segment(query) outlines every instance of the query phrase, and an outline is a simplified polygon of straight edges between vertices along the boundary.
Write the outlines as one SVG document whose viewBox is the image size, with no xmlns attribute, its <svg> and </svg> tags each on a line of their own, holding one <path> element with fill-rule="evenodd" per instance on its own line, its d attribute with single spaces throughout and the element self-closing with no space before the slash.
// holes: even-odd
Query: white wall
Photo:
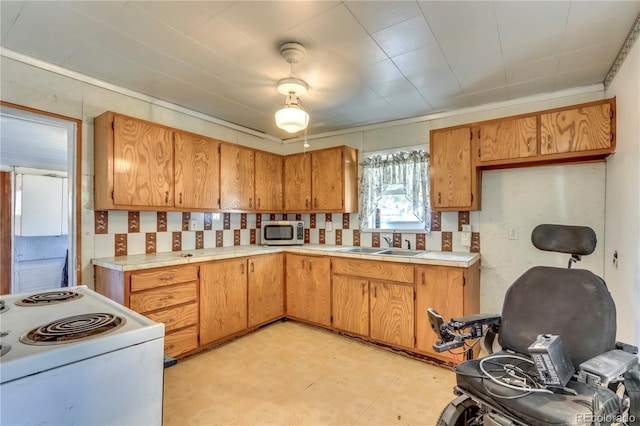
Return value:
<svg viewBox="0 0 640 426">
<path fill-rule="evenodd" d="M 636 40 L 635 44 L 606 92 L 607 97 L 616 97 L 617 109 L 617 145 L 616 154 L 611 157 L 607 163 L 606 184 L 605 259 L 605 279 L 617 304 L 618 330 L 618 339 L 640 346 L 640 315 L 639 311 L 640 297 L 640 107 L 640 41 Z M 618 265 L 613 264 L 613 254 L 618 251 Z"/>
<path fill-rule="evenodd" d="M 481 308 L 483 312 L 501 313 L 503 297 L 508 286 L 528 268 L 538 265 L 566 267 L 570 255 L 541 251 L 532 246 L 530 235 L 535 226 L 544 223 L 588 226 L 594 229 L 599 242 L 594 253 L 583 258 L 574 268 L 588 269 L 599 276 L 603 275 L 604 232 L 605 162 L 571 165 L 561 165 L 516 169 L 483 171 L 482 209 L 480 219 L 482 264 L 481 277 Z M 518 240 L 509 240 L 508 227 L 517 227 Z"/>
</svg>

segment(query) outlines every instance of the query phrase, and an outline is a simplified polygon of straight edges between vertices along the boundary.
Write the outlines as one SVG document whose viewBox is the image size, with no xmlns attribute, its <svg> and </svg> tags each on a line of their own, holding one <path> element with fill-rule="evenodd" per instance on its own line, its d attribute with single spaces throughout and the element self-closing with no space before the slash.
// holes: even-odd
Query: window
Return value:
<svg viewBox="0 0 640 426">
<path fill-rule="evenodd" d="M 409 152 L 399 152 L 387 155 L 377 155 L 365 158 L 360 186 L 360 226 L 362 230 L 421 230 L 430 232 L 430 216 L 428 174 L 428 155 L 421 150 Z"/>
</svg>

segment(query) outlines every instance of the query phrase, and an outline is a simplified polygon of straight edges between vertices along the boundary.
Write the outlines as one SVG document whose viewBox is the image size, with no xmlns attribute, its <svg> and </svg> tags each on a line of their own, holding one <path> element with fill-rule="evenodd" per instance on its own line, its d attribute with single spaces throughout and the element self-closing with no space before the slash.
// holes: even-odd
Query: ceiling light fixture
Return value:
<svg viewBox="0 0 640 426">
<path fill-rule="evenodd" d="M 279 51 L 283 57 L 290 65 L 290 76 L 286 78 L 280 79 L 277 83 L 277 88 L 278 92 L 286 96 L 285 106 L 275 113 L 275 119 L 278 127 L 290 133 L 295 133 L 307 128 L 309 121 L 309 115 L 303 108 L 298 97 L 307 93 L 308 85 L 305 81 L 294 77 L 294 64 L 304 57 L 306 50 L 301 44 L 292 42 L 282 44 Z"/>
</svg>

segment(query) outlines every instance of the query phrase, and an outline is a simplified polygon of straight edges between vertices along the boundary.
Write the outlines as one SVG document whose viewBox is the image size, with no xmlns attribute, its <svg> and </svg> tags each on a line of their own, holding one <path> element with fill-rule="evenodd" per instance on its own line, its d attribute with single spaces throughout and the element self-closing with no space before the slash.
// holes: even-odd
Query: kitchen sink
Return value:
<svg viewBox="0 0 640 426">
<path fill-rule="evenodd" d="M 371 254 L 375 254 L 379 252 L 384 249 L 379 248 L 367 247 L 352 247 L 354 248 L 350 248 L 342 250 L 343 252 L 354 253 Z"/>
<path fill-rule="evenodd" d="M 421 251 L 413 250 L 391 249 L 387 249 L 385 250 L 379 251 L 375 254 L 390 256 L 415 256 L 425 252 Z"/>
<path fill-rule="evenodd" d="M 386 249 L 382 248 L 366 247 L 355 247 L 346 249 L 340 251 L 350 253 L 372 254 L 376 255 L 399 256 L 415 256 L 425 252 L 421 251 L 415 250 L 408 250 L 388 248 Z"/>
</svg>

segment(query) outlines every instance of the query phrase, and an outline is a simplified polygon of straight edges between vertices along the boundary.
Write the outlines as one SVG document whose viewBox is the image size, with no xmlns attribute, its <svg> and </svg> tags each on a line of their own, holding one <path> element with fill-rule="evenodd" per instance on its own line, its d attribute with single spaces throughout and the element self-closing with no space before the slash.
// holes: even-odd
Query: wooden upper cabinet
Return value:
<svg viewBox="0 0 640 426">
<path fill-rule="evenodd" d="M 279 155 L 261 151 L 255 151 L 255 208 L 260 211 L 266 211 L 271 212 L 283 210 L 283 157 Z"/>
<path fill-rule="evenodd" d="M 311 208 L 311 153 L 303 153 L 301 154 L 289 155 L 284 158 L 284 178 L 285 182 L 284 189 L 284 210 L 296 212 L 307 211 Z"/>
<path fill-rule="evenodd" d="M 608 149 L 612 146 L 613 138 L 611 122 L 613 115 L 611 111 L 611 104 L 608 102 L 571 109 L 567 109 L 545 113 L 540 115 L 541 125 L 541 154 L 546 155 L 584 151 Z"/>
<path fill-rule="evenodd" d="M 217 209 L 220 195 L 219 182 L 220 171 L 219 142 L 214 140 L 191 134 L 175 132 L 175 206 L 180 208 Z"/>
<path fill-rule="evenodd" d="M 479 161 L 481 162 L 529 157 L 537 155 L 537 120 L 536 116 L 530 116 L 521 118 L 503 120 L 482 124 L 477 127 L 477 133 L 473 131 L 478 135 L 480 148 L 479 153 Z"/>
<path fill-rule="evenodd" d="M 306 153 L 286 156 L 284 162 L 285 196 L 285 211 L 294 212 L 308 211 L 327 212 L 357 212 L 358 205 L 357 182 L 357 150 L 346 146 L 341 146 Z"/>
<path fill-rule="evenodd" d="M 430 163 L 431 201 L 433 210 L 454 210 L 458 209 L 475 210 L 478 206 L 476 169 L 472 157 L 472 131 L 470 127 L 460 127 L 460 128 L 436 130 L 431 131 L 430 146 Z"/>
<path fill-rule="evenodd" d="M 237 145 L 222 143 L 220 154 L 220 210 L 235 210 L 246 211 L 255 209 L 255 185 L 254 150 Z"/>
<path fill-rule="evenodd" d="M 94 119 L 95 210 L 158 210 L 162 211 L 191 209 L 198 210 L 218 210 L 219 186 L 219 166 L 218 141 L 180 131 L 145 121 L 107 111 Z"/>
<path fill-rule="evenodd" d="M 172 207 L 174 202 L 173 169 L 173 132 L 168 128 L 144 121 L 111 113 L 106 113 L 95 119 L 95 158 L 96 190 L 95 209 L 114 209 L 132 207 L 137 208 Z"/>
<path fill-rule="evenodd" d="M 313 210 L 320 210 L 324 211 L 341 209 L 343 201 L 343 182 L 342 151 L 335 149 L 323 150 L 312 153 L 312 206 Z"/>
</svg>

